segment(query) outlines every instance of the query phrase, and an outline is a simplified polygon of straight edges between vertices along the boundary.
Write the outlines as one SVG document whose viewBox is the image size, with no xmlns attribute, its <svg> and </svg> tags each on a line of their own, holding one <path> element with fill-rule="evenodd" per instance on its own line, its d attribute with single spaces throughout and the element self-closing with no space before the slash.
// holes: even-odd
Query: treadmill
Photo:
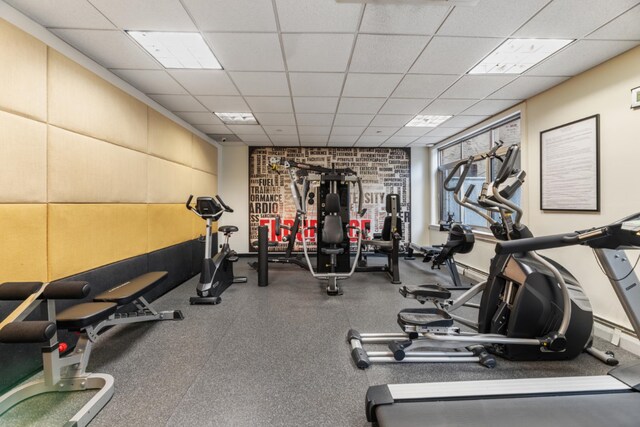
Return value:
<svg viewBox="0 0 640 427">
<path fill-rule="evenodd" d="M 366 398 L 366 410 L 367 420 L 377 425 L 386 427 L 419 426 L 503 426 L 556 425 L 564 427 L 609 426 L 640 426 L 640 363 L 631 366 L 615 368 L 606 375 L 595 376 L 516 379 L 384 385 L 369 387 Z M 632 325 L 636 335 L 640 337 L 640 281 L 634 269 L 638 264 L 636 259 L 631 260 L 624 250 L 640 249 L 640 212 L 609 225 L 579 232 L 501 242 L 496 245 L 496 254 L 508 254 L 576 245 L 583 245 L 591 247 L 602 270 L 609 279 Z"/>
</svg>

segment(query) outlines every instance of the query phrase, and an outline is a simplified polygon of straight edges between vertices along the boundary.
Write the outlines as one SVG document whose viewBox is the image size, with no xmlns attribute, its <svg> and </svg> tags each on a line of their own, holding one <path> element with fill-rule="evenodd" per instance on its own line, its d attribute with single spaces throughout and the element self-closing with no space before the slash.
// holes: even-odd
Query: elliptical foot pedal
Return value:
<svg viewBox="0 0 640 427">
<path fill-rule="evenodd" d="M 215 305 L 221 303 L 221 297 L 191 297 L 190 300 L 190 304 L 193 305 Z"/>
</svg>

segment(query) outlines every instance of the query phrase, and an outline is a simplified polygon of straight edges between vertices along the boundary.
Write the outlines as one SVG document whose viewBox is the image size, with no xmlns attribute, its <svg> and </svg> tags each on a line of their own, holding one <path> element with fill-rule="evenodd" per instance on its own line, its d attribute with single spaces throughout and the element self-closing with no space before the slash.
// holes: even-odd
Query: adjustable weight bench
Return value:
<svg viewBox="0 0 640 427">
<path fill-rule="evenodd" d="M 99 391 L 67 422 L 67 426 L 86 426 L 108 402 L 114 393 L 114 380 L 111 375 L 86 372 L 93 344 L 104 329 L 121 324 L 160 320 L 180 320 L 184 318 L 179 310 L 157 312 L 142 296 L 167 277 L 167 272 L 150 272 L 124 283 L 96 296 L 93 302 L 79 303 L 56 314 L 55 299 L 83 299 L 89 295 L 90 288 L 87 282 L 65 281 L 48 283 L 34 282 L 13 282 L 0 284 L 0 300 L 24 301 L 0 324 L 0 343 L 47 343 L 42 349 L 44 378 L 19 385 L 0 397 L 0 416 L 15 405 L 31 397 L 48 392 L 82 391 L 92 389 Z M 73 351 L 64 356 L 60 355 L 66 351 L 66 344 L 58 342 L 57 329 L 80 332 L 79 339 Z M 33 321 L 25 319 L 42 303 L 46 304 L 47 320 Z M 131 302 L 136 307 L 136 311 L 122 311 Z"/>
</svg>

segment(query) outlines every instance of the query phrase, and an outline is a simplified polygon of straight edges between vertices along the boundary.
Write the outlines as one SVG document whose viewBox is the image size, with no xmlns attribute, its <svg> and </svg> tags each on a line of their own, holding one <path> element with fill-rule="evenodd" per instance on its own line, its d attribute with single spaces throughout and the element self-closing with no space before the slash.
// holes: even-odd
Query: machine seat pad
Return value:
<svg viewBox="0 0 640 427">
<path fill-rule="evenodd" d="M 398 323 L 401 327 L 408 326 L 414 326 L 426 328 L 445 327 L 453 327 L 453 320 L 446 311 L 435 308 L 424 308 L 422 309 L 407 309 L 401 310 L 398 314 Z"/>
<path fill-rule="evenodd" d="M 78 330 L 97 323 L 108 318 L 111 315 L 116 312 L 117 304 L 110 302 L 89 302 L 75 305 L 62 311 L 56 315 L 57 325 L 58 329 Z"/>
<path fill-rule="evenodd" d="M 165 271 L 159 271 L 146 273 L 98 295 L 94 299 L 95 302 L 112 302 L 120 306 L 127 304 L 148 292 L 157 284 L 169 274 Z"/>
<path fill-rule="evenodd" d="M 323 254 L 332 255 L 332 254 L 339 255 L 344 253 L 344 249 L 342 248 L 334 248 L 336 249 L 328 248 L 322 248 L 321 251 Z"/>
<path fill-rule="evenodd" d="M 233 225 L 224 225 L 226 226 L 222 226 L 218 227 L 218 231 L 226 234 L 227 233 L 231 233 L 236 232 L 238 231 L 238 227 Z"/>
<path fill-rule="evenodd" d="M 447 289 L 438 284 L 425 284 L 427 285 L 413 286 L 405 286 L 401 287 L 399 291 L 405 298 L 426 299 L 431 299 L 446 300 L 451 298 L 451 292 Z"/>
</svg>

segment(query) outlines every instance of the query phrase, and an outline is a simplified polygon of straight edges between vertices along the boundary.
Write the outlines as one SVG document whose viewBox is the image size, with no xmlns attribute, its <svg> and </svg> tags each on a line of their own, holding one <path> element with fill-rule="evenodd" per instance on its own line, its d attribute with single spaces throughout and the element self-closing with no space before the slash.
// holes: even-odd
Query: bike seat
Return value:
<svg viewBox="0 0 640 427">
<path fill-rule="evenodd" d="M 427 284 L 415 287 L 403 286 L 399 289 L 399 293 L 406 298 L 411 298 L 419 300 L 427 300 L 432 299 L 445 300 L 451 298 L 451 292 L 438 284 Z"/>
<path fill-rule="evenodd" d="M 218 227 L 218 231 L 223 233 L 226 234 L 236 232 L 238 231 L 238 227 L 231 225 L 225 225 L 227 226 L 222 226 Z"/>
</svg>

